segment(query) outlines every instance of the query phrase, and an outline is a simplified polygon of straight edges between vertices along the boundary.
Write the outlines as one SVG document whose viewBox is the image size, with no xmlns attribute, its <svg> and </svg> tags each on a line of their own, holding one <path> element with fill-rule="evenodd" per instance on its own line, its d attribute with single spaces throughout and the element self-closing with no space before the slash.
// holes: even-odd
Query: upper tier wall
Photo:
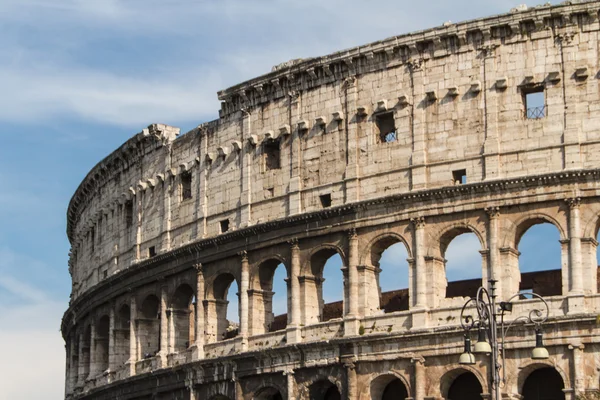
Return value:
<svg viewBox="0 0 600 400">
<path fill-rule="evenodd" d="M 600 166 L 600 91 L 598 85 L 598 1 L 546 7 L 432 29 L 379 42 L 327 56 L 279 66 L 273 72 L 218 93 L 223 105 L 218 119 L 177 138 L 180 130 L 164 125 L 151 125 L 97 165 L 86 177 L 74 195 L 68 210 L 68 233 L 72 246 L 70 262 L 75 297 L 110 275 L 142 259 L 172 250 L 186 243 L 258 223 L 390 195 L 457 184 L 464 174 L 468 183 Z M 542 118 L 527 118 L 526 94 L 533 91 L 544 93 L 543 107 L 532 111 Z M 395 141 L 385 142 L 386 123 L 395 134 Z"/>
</svg>

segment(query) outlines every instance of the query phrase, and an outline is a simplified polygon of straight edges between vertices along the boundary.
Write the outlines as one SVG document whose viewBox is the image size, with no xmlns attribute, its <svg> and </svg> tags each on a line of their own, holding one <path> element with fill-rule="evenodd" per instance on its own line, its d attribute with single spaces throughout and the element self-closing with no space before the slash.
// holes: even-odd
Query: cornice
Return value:
<svg viewBox="0 0 600 400">
<path fill-rule="evenodd" d="M 67 211 L 67 236 L 72 244 L 74 241 L 74 229 L 78 222 L 81 216 L 81 208 L 88 204 L 89 198 L 95 195 L 99 187 L 101 187 L 117 173 L 134 165 L 140 160 L 143 155 L 162 147 L 171 144 L 179 134 L 179 129 L 162 124 L 153 124 L 135 135 L 93 167 L 80 184 L 76 190 L 69 203 Z"/>
<path fill-rule="evenodd" d="M 61 329 L 65 336 L 75 313 L 94 296 L 106 288 L 114 286 L 119 282 L 143 272 L 151 270 L 171 261 L 184 259 L 185 256 L 197 258 L 208 249 L 217 249 L 225 253 L 230 250 L 224 245 L 242 243 L 245 247 L 249 238 L 287 228 L 301 227 L 304 231 L 309 223 L 331 220 L 333 218 L 354 215 L 354 219 L 363 212 L 375 209 L 387 210 L 391 205 L 402 208 L 421 216 L 416 202 L 423 204 L 436 202 L 440 199 L 476 199 L 496 193 L 534 188 L 600 181 L 600 168 L 590 170 L 578 170 L 468 184 L 423 190 L 378 198 L 293 216 L 255 225 L 209 238 L 200 239 L 149 259 L 143 260 L 104 280 L 80 295 L 71 303 L 62 320 Z M 291 237 L 302 239 L 304 237 L 295 233 Z M 347 230 L 348 226 L 340 226 L 339 230 Z M 204 262 L 200 258 L 193 262 Z M 282 241 L 289 240 L 282 236 Z M 236 255 L 238 250 L 230 255 Z M 180 272 L 174 270 L 170 273 Z"/>
<path fill-rule="evenodd" d="M 413 61 L 446 56 L 451 53 L 478 50 L 487 51 L 492 48 L 522 40 L 530 40 L 533 33 L 549 30 L 554 27 L 557 19 L 561 20 L 560 27 L 577 26 L 576 15 L 587 14 L 589 24 L 598 20 L 599 1 L 593 0 L 573 4 L 566 2 L 556 6 L 544 5 L 521 10 L 517 8 L 508 13 L 454 24 L 446 23 L 439 27 L 391 37 L 386 39 L 319 57 L 291 60 L 273 67 L 271 72 L 241 83 L 218 92 L 218 99 L 222 101 L 221 118 L 237 111 L 279 98 L 298 89 L 309 89 L 337 81 L 342 82 L 345 78 L 362 73 L 385 69 L 392 63 L 409 64 Z"/>
</svg>

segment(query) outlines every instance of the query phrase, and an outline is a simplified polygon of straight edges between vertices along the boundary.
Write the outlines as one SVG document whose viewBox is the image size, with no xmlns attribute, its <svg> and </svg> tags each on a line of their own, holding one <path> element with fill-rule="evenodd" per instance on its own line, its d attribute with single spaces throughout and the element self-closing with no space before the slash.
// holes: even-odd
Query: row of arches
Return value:
<svg viewBox="0 0 600 400">
<path fill-rule="evenodd" d="M 133 363 L 153 357 L 161 352 L 164 356 L 185 351 L 198 340 L 211 343 L 235 337 L 241 331 L 245 338 L 291 327 L 307 326 L 348 315 L 352 300 L 358 303 L 357 315 L 361 317 L 382 313 L 408 310 L 419 305 L 415 296 L 420 294 L 419 285 L 427 284 L 421 294 L 428 308 L 436 308 L 444 297 L 468 296 L 492 274 L 491 252 L 499 250 L 503 258 L 495 263 L 502 266 L 505 280 L 501 283 L 516 282 L 516 287 L 526 292 L 537 282 L 520 274 L 521 261 L 519 251 L 529 232 L 543 227 L 550 228 L 554 237 L 542 237 L 541 243 L 534 244 L 538 267 L 541 254 L 561 268 L 550 279 L 542 280 L 542 296 L 562 294 L 572 286 L 564 281 L 579 274 L 589 293 L 595 293 L 597 262 L 589 257 L 596 248 L 594 241 L 587 241 L 587 252 L 581 255 L 586 267 L 577 272 L 570 264 L 572 240 L 565 240 L 565 231 L 537 214 L 514 225 L 515 249 L 491 247 L 472 223 L 446 224 L 428 230 L 411 223 L 371 234 L 362 231 L 360 240 L 357 233 L 341 233 L 323 242 L 318 238 L 304 239 L 305 243 L 291 245 L 286 242 L 276 251 L 264 250 L 265 258 L 259 255 L 243 262 L 238 256 L 215 263 L 203 271 L 201 285 L 193 270 L 171 278 L 135 294 L 135 304 L 117 302 L 115 308 L 105 307 L 72 334 L 70 352 L 71 378 L 74 382 L 123 365 L 129 360 Z M 454 285 L 451 276 L 453 261 L 462 269 L 478 271 L 478 277 L 469 284 Z M 248 279 L 244 285 L 240 266 L 245 262 Z M 441 258 L 428 255 L 439 244 Z M 358 290 L 351 296 L 352 278 Z M 353 251 L 355 264 L 351 269 L 349 262 Z M 479 268 L 469 260 L 479 257 Z M 405 286 L 396 292 L 386 291 L 399 286 Z M 419 230 L 424 231 L 426 240 L 419 236 Z M 353 269 L 358 275 L 353 278 L 349 274 Z M 552 252 L 547 244 L 552 242 L 555 248 Z M 547 269 L 548 265 L 542 262 L 541 269 Z M 246 325 L 242 324 L 240 316 L 244 316 Z M 473 278 L 467 274 L 459 278 Z M 534 241 L 541 238 L 534 234 Z"/>
<path fill-rule="evenodd" d="M 564 382 L 560 374 L 553 367 L 543 367 L 534 370 L 526 377 L 521 388 L 520 398 L 524 400 L 565 400 Z M 488 388 L 484 389 L 480 380 L 474 373 L 463 369 L 450 371 L 447 375 L 452 379 L 443 379 L 440 389 L 443 398 L 447 400 L 482 400 L 489 397 Z M 399 377 L 391 374 L 384 374 L 376 378 L 371 382 L 368 395 L 371 400 L 402 400 L 412 398 L 406 385 Z M 309 386 L 307 393 L 309 400 L 341 400 L 342 396 L 340 388 L 333 382 L 326 379 L 322 379 L 315 382 Z M 283 396 L 280 390 L 269 385 L 257 391 L 253 398 L 257 400 L 282 400 Z M 215 395 L 210 400 L 229 400 L 228 396 L 220 395 Z"/>
</svg>

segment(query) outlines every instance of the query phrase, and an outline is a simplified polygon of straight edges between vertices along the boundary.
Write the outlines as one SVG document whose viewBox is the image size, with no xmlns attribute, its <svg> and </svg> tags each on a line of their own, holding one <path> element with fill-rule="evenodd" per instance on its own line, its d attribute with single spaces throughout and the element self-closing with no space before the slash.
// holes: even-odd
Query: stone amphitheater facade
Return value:
<svg viewBox="0 0 600 400">
<path fill-rule="evenodd" d="M 180 136 L 178 128 L 153 123 L 96 165 L 78 187 L 67 209 L 72 295 L 60 329 L 66 342 L 66 399 L 412 399 L 490 398 L 490 361 L 482 356 L 473 367 L 457 364 L 464 345 L 459 311 L 475 287 L 497 279 L 499 300 L 529 288 L 544 294 L 551 311 L 542 331 L 551 358 L 537 362 L 528 356 L 535 343 L 532 325 L 516 325 L 507 338 L 502 395 L 505 399 L 533 398 L 523 393 L 534 377 L 558 384 L 559 398 L 573 399 L 600 388 L 600 297 L 597 287 L 596 239 L 600 225 L 600 82 L 599 1 L 570 1 L 556 6 L 520 7 L 507 14 L 406 34 L 326 56 L 283 63 L 267 74 L 219 92 L 220 117 Z M 561 271 L 520 274 L 518 242 L 528 228 L 543 221 L 553 224 L 560 232 Z M 444 254 L 451 240 L 464 232 L 474 232 L 481 243 L 481 281 L 447 283 Z M 399 241 L 407 248 L 409 287 L 395 294 L 400 304 L 390 308 L 379 286 L 381 252 Z M 344 301 L 337 309 L 323 305 L 322 274 L 325 260 L 336 253 L 343 259 Z M 282 262 L 287 272 L 287 316 L 275 320 L 272 310 L 273 270 Z M 227 291 L 234 280 L 239 288 L 239 329 L 231 331 L 226 320 Z M 536 301 L 516 300 L 509 319 L 525 313 Z M 544 98 L 536 107 L 528 104 L 531 93 Z"/>
</svg>

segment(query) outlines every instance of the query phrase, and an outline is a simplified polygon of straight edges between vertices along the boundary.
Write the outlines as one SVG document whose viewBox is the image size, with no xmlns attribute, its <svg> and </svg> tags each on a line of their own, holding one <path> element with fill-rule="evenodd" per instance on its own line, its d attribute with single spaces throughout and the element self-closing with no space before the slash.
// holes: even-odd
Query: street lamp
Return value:
<svg viewBox="0 0 600 400">
<path fill-rule="evenodd" d="M 496 304 L 495 284 L 498 280 L 490 279 L 490 292 L 481 286 L 478 290 L 476 297 L 469 299 L 462 307 L 460 321 L 465 332 L 464 339 L 464 350 L 459 359 L 459 365 L 475 365 L 475 354 L 485 354 L 491 356 L 491 377 L 490 381 L 491 389 L 494 393 L 494 400 L 500 400 L 500 384 L 505 382 L 505 371 L 501 362 L 505 361 L 505 338 L 506 334 L 516 321 L 535 324 L 536 340 L 536 345 L 532 352 L 531 358 L 537 360 L 547 359 L 549 355 L 547 350 L 543 345 L 541 326 L 547 319 L 549 314 L 549 307 L 545 300 L 540 296 L 532 292 L 527 294 L 541 301 L 544 307 L 532 309 L 528 315 L 515 318 L 505 327 L 504 320 L 505 313 L 512 311 L 512 300 L 523 294 L 517 293 L 506 301 Z M 470 331 L 477 327 L 478 338 L 472 351 L 471 346 Z M 470 306 L 475 307 L 477 314 L 476 318 L 469 314 L 464 314 Z M 502 379 L 500 379 L 500 372 L 502 368 Z M 496 336 L 500 333 L 500 339 Z M 498 323 L 500 328 L 498 332 Z"/>
</svg>

